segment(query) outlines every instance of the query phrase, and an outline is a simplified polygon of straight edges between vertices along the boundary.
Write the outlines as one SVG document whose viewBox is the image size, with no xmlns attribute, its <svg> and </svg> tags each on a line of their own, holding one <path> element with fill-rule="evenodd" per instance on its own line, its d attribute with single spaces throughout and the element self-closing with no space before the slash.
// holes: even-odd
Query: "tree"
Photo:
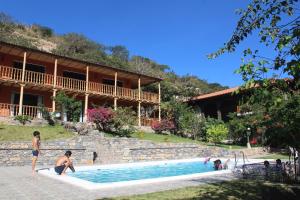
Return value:
<svg viewBox="0 0 300 200">
<path fill-rule="evenodd" d="M 255 91 L 248 100 L 249 105 L 261 104 L 263 109 L 258 112 L 270 117 L 264 120 L 275 119 L 271 114 L 276 105 L 282 105 L 290 99 L 294 99 L 299 94 L 300 62 L 300 27 L 299 4 L 298 0 L 284 0 L 280 1 L 268 0 L 253 0 L 246 9 L 238 11 L 241 17 L 232 36 L 225 46 L 216 52 L 211 54 L 209 58 L 214 58 L 226 52 L 233 52 L 240 43 L 257 30 L 259 34 L 260 43 L 265 46 L 273 49 L 276 54 L 272 59 L 265 55 L 260 55 L 259 50 L 253 50 L 249 48 L 244 51 L 244 62 L 236 72 L 240 73 L 245 83 L 243 88 L 249 88 L 256 86 Z M 282 79 L 282 74 L 291 80 Z M 295 121 L 292 118 L 287 121 Z"/>
<path fill-rule="evenodd" d="M 115 58 L 119 59 L 123 62 L 128 62 L 129 57 L 129 53 L 128 49 L 124 46 L 120 45 L 116 45 L 118 46 L 114 46 L 110 48 L 112 56 Z"/>
<path fill-rule="evenodd" d="M 300 150 L 299 114 L 298 110 L 300 84 L 300 21 L 299 10 L 300 6 L 298 0 L 253 0 L 246 9 L 242 9 L 238 12 L 241 16 L 233 33 L 229 41 L 220 49 L 216 52 L 209 55 L 210 58 L 215 58 L 226 52 L 231 52 L 235 51 L 237 46 L 249 36 L 258 32 L 259 43 L 267 48 L 272 49 L 275 54 L 273 57 L 266 55 L 262 55 L 258 49 L 253 49 L 249 48 L 244 51 L 244 56 L 243 63 L 236 72 L 240 74 L 244 81 L 243 89 L 249 89 L 254 91 L 246 103 L 254 110 L 253 115 L 262 115 L 260 124 L 266 126 L 266 138 L 270 145 L 274 145 L 281 143 Z M 254 109 L 260 107 L 260 109 Z"/>
<path fill-rule="evenodd" d="M 64 113 L 66 113 L 67 119 L 68 120 L 73 122 L 77 122 L 79 121 L 82 105 L 81 101 L 77 101 L 74 97 L 68 97 L 65 93 L 60 91 L 56 96 L 54 99 L 57 103 L 60 108 L 61 116 L 62 121 L 64 117 Z"/>
<path fill-rule="evenodd" d="M 210 126 L 209 126 L 207 130 L 207 134 L 206 136 L 208 141 L 211 142 L 215 143 L 215 145 L 223 140 L 227 138 L 228 133 L 228 129 L 226 125 L 224 124 L 214 124 Z"/>
</svg>

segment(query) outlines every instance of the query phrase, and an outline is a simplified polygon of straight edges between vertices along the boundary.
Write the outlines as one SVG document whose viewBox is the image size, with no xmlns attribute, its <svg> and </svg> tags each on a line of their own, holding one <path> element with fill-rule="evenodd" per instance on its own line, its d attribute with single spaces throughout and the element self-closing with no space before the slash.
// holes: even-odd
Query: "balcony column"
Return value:
<svg viewBox="0 0 300 200">
<path fill-rule="evenodd" d="M 18 115 L 22 115 L 23 111 L 22 113 L 23 109 L 23 97 L 24 89 L 25 83 L 24 85 L 25 75 L 26 62 L 27 56 L 27 52 L 24 52 L 23 62 L 22 73 L 22 77 L 20 87 L 21 85 L 20 92 L 19 106 L 19 110 Z"/>
<path fill-rule="evenodd" d="M 160 123 L 161 120 L 161 86 L 159 81 L 158 86 L 158 119 Z"/>
<path fill-rule="evenodd" d="M 52 105 L 52 112 L 54 113 L 56 109 L 56 104 L 55 100 L 57 89 L 56 90 L 57 71 L 57 61 L 58 63 L 57 59 L 55 59 L 54 68 L 54 73 L 53 86 L 53 90 Z"/>
<path fill-rule="evenodd" d="M 117 110 L 117 72 L 115 72 L 114 88 L 114 110 Z"/>
<path fill-rule="evenodd" d="M 89 87 L 89 66 L 86 66 L 86 85 L 85 100 L 84 113 L 84 117 L 83 121 L 86 122 L 87 122 L 87 117 L 88 103 L 88 99 L 89 93 L 88 95 Z"/>
<path fill-rule="evenodd" d="M 217 118 L 218 120 L 222 120 L 222 116 L 221 107 L 221 103 L 219 102 L 216 103 L 217 111 Z"/>
<path fill-rule="evenodd" d="M 138 83 L 138 126 L 141 127 L 141 89 L 140 82 L 140 78 L 139 76 Z"/>
<path fill-rule="evenodd" d="M 88 99 L 89 95 L 87 92 L 85 95 L 85 100 L 84 113 L 84 117 L 83 121 L 86 122 L 88 121 L 87 118 L 88 102 Z"/>
<path fill-rule="evenodd" d="M 56 102 L 55 101 L 57 89 L 53 89 L 52 103 L 52 111 L 54 114 L 56 107 Z"/>
</svg>

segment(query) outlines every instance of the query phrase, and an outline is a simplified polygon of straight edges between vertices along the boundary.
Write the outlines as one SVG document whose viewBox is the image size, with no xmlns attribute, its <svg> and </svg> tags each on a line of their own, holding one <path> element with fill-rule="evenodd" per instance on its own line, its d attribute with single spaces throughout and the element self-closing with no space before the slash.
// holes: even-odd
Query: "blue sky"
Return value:
<svg viewBox="0 0 300 200">
<path fill-rule="evenodd" d="M 43 25 L 53 28 L 55 32 L 61 34 L 71 32 L 81 33 L 85 35 L 89 38 L 105 45 L 123 45 L 127 47 L 132 55 L 140 55 L 153 59 L 159 63 L 168 65 L 179 75 L 192 74 L 211 83 L 216 82 L 231 87 L 239 85 L 243 82 L 238 74 L 234 74 L 234 70 L 238 68 L 241 62 L 242 50 L 247 47 L 254 47 L 258 46 L 258 40 L 254 37 L 248 39 L 238 48 L 237 52 L 224 55 L 214 60 L 207 59 L 207 54 L 215 51 L 225 42 L 229 39 L 239 18 L 235 13 L 236 8 L 245 8 L 249 2 L 248 0 L 93 0 L 87 0 L 83 1 L 75 0 L 53 0 L 49 1 L 31 0 L 22 1 L 18 0 L 0 0 L 0 11 L 4 12 L 10 15 L 20 22 L 27 24 L 37 23 Z M 267 49 L 262 49 L 266 52 L 270 51 Z"/>
</svg>

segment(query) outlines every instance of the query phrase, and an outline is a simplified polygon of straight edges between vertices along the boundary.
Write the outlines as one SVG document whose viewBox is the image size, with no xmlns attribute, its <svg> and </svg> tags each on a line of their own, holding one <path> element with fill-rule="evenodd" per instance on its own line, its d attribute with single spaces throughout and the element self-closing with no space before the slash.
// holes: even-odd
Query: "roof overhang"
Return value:
<svg viewBox="0 0 300 200">
<path fill-rule="evenodd" d="M 0 53 L 7 54 L 20 57 L 23 57 L 25 51 L 27 54 L 27 58 L 30 59 L 43 62 L 52 63 L 54 64 L 56 58 L 58 60 L 58 64 L 63 66 L 80 69 L 84 69 L 89 66 L 90 71 L 96 72 L 110 76 L 114 76 L 116 71 L 118 74 L 118 78 L 130 79 L 132 81 L 133 87 L 137 87 L 138 83 L 138 79 L 140 78 L 142 86 L 157 82 L 162 81 L 162 79 L 157 77 L 150 76 L 133 72 L 128 70 L 118 68 L 100 64 L 96 63 L 89 62 L 73 58 L 59 55 L 35 49 L 25 47 L 4 42 L 0 41 Z"/>
</svg>

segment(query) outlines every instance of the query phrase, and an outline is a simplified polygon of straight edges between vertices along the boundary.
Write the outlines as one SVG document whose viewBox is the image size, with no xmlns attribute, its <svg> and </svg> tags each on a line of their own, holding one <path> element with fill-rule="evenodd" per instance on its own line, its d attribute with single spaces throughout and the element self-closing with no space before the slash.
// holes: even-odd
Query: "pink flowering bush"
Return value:
<svg viewBox="0 0 300 200">
<path fill-rule="evenodd" d="M 110 131 L 111 126 L 113 122 L 114 114 L 113 110 L 110 108 L 101 107 L 99 108 L 88 109 L 87 114 L 89 123 L 90 122 L 91 122 L 95 123 L 98 129 L 101 130 L 106 131 Z"/>
<path fill-rule="evenodd" d="M 171 120 L 170 120 L 165 119 L 161 120 L 161 122 L 157 121 L 154 121 L 152 124 L 151 128 L 157 133 L 163 133 L 165 131 L 171 132 L 175 130 L 176 126 L 175 128 L 175 123 Z"/>
</svg>

